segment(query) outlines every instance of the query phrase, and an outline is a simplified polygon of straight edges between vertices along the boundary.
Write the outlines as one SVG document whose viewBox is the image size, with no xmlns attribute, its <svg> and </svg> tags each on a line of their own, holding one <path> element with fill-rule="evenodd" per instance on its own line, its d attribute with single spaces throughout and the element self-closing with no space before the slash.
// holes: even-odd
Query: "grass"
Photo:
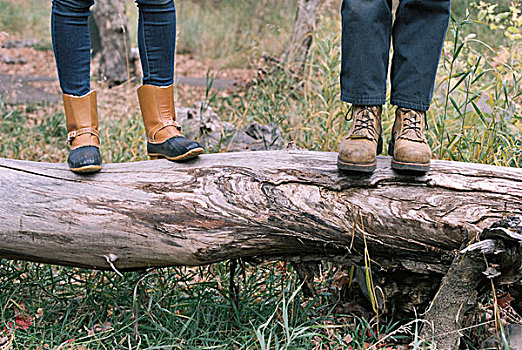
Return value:
<svg viewBox="0 0 522 350">
<path fill-rule="evenodd" d="M 0 110 L 0 133 L 2 140 L 0 144 L 0 157 L 50 162 L 65 162 L 69 151 L 65 145 L 66 134 L 64 113 L 55 111 L 45 118 L 28 120 L 26 115 L 34 109 L 43 108 L 45 104 L 28 106 L 24 109 L 6 109 Z M 124 117 L 114 118 L 110 115 L 100 117 L 101 123 L 105 126 L 102 134 L 103 146 L 101 150 L 104 162 L 125 162 L 142 160 L 146 157 L 144 129 L 141 121 L 136 114 L 129 118 Z"/>
<path fill-rule="evenodd" d="M 295 272 L 285 263 L 246 264 L 236 281 L 240 286 L 239 296 L 229 291 L 230 268 L 226 262 L 205 267 L 153 269 L 142 273 L 126 273 L 122 278 L 112 273 L 1 260 L 0 267 L 0 349 L 110 349 L 114 348 L 173 349 L 360 349 L 376 343 L 380 347 L 395 343 L 392 338 L 382 341 L 410 320 L 367 320 L 345 313 L 336 286 L 339 267 L 324 263 L 316 283 L 319 294 L 311 299 L 303 297 Z M 437 78 L 434 100 L 428 115 L 431 128 L 428 137 L 436 158 L 520 167 L 522 163 L 521 50 L 519 37 L 506 35 L 520 17 L 501 17 L 509 8 L 503 3 L 478 21 L 482 9 L 470 5 L 475 1 L 454 3 L 454 13 Z M 350 125 L 344 118 L 349 107 L 339 102 L 340 28 L 337 14 L 323 13 L 303 78 L 296 79 L 291 70 L 270 66 L 258 83 L 224 98 L 210 91 L 208 101 L 223 119 L 241 126 L 253 121 L 278 124 L 287 140 L 307 149 L 334 151 Z M 280 53 L 294 15 L 295 1 L 243 1 L 222 0 L 213 2 L 178 1 L 178 50 L 222 62 L 223 66 L 238 67 L 250 66 L 265 51 L 275 56 Z M 33 105 L 17 108 L 0 104 L 0 157 L 64 163 L 67 156 L 64 114 L 51 105 Z M 144 158 L 143 128 L 137 113 L 117 112 L 100 116 L 105 134 L 102 151 L 105 162 L 135 161 Z M 37 0 L 20 9 L 12 1 L 0 0 L 0 29 L 23 35 L 45 33 L 49 1 Z M 385 105 L 384 133 L 389 136 L 393 120 L 394 106 Z M 416 323 L 411 323 L 406 341 L 416 334 Z M 470 336 L 465 347 L 473 350 L 477 340 Z M 46 110 L 46 118 L 33 118 L 34 111 Z M 479 326 L 477 334 L 488 336 L 487 326 Z M 416 348 L 428 347 L 419 341 Z"/>
<path fill-rule="evenodd" d="M 177 1 L 178 52 L 193 54 L 198 57 L 210 58 L 222 62 L 225 67 L 250 67 L 256 64 L 264 51 L 279 52 L 284 48 L 284 44 L 289 36 L 295 14 L 296 0 L 237 1 L 233 0 L 221 0 L 217 1 Z"/>
<path fill-rule="evenodd" d="M 26 37 L 38 39 L 46 42 L 50 42 L 50 1 L 46 0 L 0 0 L 0 32 L 5 31 L 17 35 L 23 35 Z"/>
<path fill-rule="evenodd" d="M 2 337 L 7 338 L 13 348 L 29 348 L 52 349 L 59 347 L 70 349 L 97 349 L 120 348 L 161 349 L 303 349 L 362 348 L 365 343 L 376 342 L 378 332 L 364 320 L 332 312 L 337 298 L 335 291 L 327 287 L 334 277 L 333 267 L 326 271 L 321 293 L 313 299 L 303 298 L 294 273 L 283 263 L 265 263 L 254 267 L 248 265 L 243 276 L 236 281 L 241 287 L 237 298 L 230 293 L 228 268 L 224 263 L 200 268 L 175 268 L 150 270 L 145 273 L 127 273 L 121 278 L 111 273 L 28 263 L 2 261 L 0 268 L 0 306 L 0 348 L 2 344 Z M 381 326 L 384 333 L 394 326 L 389 322 Z M 26 328 L 15 326 L 27 321 L 31 325 Z"/>
</svg>

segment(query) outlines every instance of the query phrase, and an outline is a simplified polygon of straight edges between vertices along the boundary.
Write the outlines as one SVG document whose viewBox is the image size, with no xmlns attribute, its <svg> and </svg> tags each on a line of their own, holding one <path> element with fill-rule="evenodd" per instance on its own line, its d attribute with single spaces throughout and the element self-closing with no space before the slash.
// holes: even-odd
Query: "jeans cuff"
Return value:
<svg viewBox="0 0 522 350">
<path fill-rule="evenodd" d="M 399 107 L 412 109 L 420 111 L 426 111 L 429 109 L 430 103 L 428 102 L 410 101 L 402 99 L 391 98 L 390 103 L 391 101 L 391 104 Z"/>
<path fill-rule="evenodd" d="M 343 93 L 341 93 L 341 101 L 352 104 L 357 105 L 384 105 L 386 101 L 386 97 L 384 96 L 356 96 Z"/>
</svg>

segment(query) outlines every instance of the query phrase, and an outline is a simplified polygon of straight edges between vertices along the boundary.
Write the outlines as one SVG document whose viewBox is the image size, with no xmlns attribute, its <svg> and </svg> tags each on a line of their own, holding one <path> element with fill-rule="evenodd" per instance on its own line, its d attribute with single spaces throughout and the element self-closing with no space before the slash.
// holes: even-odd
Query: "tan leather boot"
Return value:
<svg viewBox="0 0 522 350">
<path fill-rule="evenodd" d="M 194 158 L 205 151 L 199 143 L 186 139 L 181 132 L 181 127 L 176 121 L 173 92 L 173 85 L 163 87 L 150 85 L 144 85 L 138 89 L 138 96 L 147 136 L 147 150 L 151 159 L 166 158 L 173 161 L 179 161 Z"/>
<path fill-rule="evenodd" d="M 373 172 L 376 168 L 376 156 L 382 152 L 382 129 L 381 122 L 382 106 L 354 106 L 352 112 L 353 123 L 347 135 L 340 145 L 338 160 L 338 168 L 341 170 L 365 172 Z"/>
<path fill-rule="evenodd" d="M 63 99 L 66 118 L 66 123 L 68 134 L 67 141 L 71 148 L 71 151 L 68 158 L 68 163 L 71 171 L 78 173 L 92 173 L 100 170 L 102 161 L 99 150 L 100 142 L 100 138 L 98 128 L 98 121 L 96 93 L 92 91 L 83 96 L 76 96 L 63 94 Z"/>
<path fill-rule="evenodd" d="M 392 168 L 399 170 L 406 170 L 413 171 L 426 172 L 430 169 L 431 150 L 424 133 L 424 129 L 427 128 L 426 116 L 426 112 L 410 109 L 398 107 L 396 111 L 396 116 L 389 148 L 389 155 L 393 156 L 392 163 Z"/>
</svg>

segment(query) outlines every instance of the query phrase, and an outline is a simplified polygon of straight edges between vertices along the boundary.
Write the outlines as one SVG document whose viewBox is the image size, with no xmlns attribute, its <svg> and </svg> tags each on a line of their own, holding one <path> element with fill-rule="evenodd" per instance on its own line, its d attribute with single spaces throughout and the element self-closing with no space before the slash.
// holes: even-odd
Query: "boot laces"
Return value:
<svg viewBox="0 0 522 350">
<path fill-rule="evenodd" d="M 424 117 L 426 131 L 428 128 L 426 112 L 416 111 L 411 109 L 399 108 L 404 115 L 404 119 L 403 120 L 404 124 L 402 130 L 401 135 L 406 135 L 409 130 L 413 131 L 419 140 L 424 140 L 424 136 L 422 132 L 421 123 L 422 125 L 421 116 L 422 114 Z"/>
<path fill-rule="evenodd" d="M 352 135 L 361 135 L 366 136 L 365 132 L 366 130 L 372 139 L 377 139 L 378 132 L 374 124 L 374 118 L 378 120 L 378 117 L 374 110 L 373 106 L 360 106 L 360 109 L 355 113 L 355 108 L 352 106 L 346 115 L 351 112 L 351 115 L 348 121 L 354 119 L 354 125 Z"/>
</svg>

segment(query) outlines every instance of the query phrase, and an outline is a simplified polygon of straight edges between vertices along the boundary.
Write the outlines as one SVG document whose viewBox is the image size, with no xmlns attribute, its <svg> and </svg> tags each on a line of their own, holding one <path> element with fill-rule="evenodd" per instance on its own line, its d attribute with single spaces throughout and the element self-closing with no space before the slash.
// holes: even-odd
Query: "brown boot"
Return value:
<svg viewBox="0 0 522 350">
<path fill-rule="evenodd" d="M 382 152 L 382 129 L 381 122 L 382 106 L 353 106 L 351 119 L 354 119 L 352 126 L 344 140 L 341 142 L 338 157 L 338 168 L 341 170 L 367 172 L 373 172 L 376 168 L 376 156 Z"/>
<path fill-rule="evenodd" d="M 71 171 L 78 173 L 90 173 L 100 171 L 102 161 L 99 149 L 100 143 L 100 138 L 98 128 L 98 120 L 96 96 L 96 92 L 92 91 L 84 96 L 76 96 L 64 94 L 63 99 L 66 118 L 66 124 L 68 133 L 67 140 L 71 148 L 71 151 L 68 158 L 68 163 Z"/>
<path fill-rule="evenodd" d="M 430 169 L 431 150 L 424 133 L 424 129 L 427 128 L 426 112 L 405 108 L 398 107 L 396 111 L 396 116 L 389 148 L 389 155 L 393 156 L 391 165 L 393 169 L 401 170 L 405 170 L 422 172 L 426 172 Z"/>
<path fill-rule="evenodd" d="M 173 161 L 179 161 L 194 158 L 205 151 L 199 143 L 186 139 L 181 132 L 181 127 L 176 121 L 173 91 L 173 85 L 163 87 L 150 85 L 144 85 L 138 89 L 138 94 L 140 106 L 148 139 L 147 146 L 147 150 L 151 159 L 166 158 Z"/>
</svg>

